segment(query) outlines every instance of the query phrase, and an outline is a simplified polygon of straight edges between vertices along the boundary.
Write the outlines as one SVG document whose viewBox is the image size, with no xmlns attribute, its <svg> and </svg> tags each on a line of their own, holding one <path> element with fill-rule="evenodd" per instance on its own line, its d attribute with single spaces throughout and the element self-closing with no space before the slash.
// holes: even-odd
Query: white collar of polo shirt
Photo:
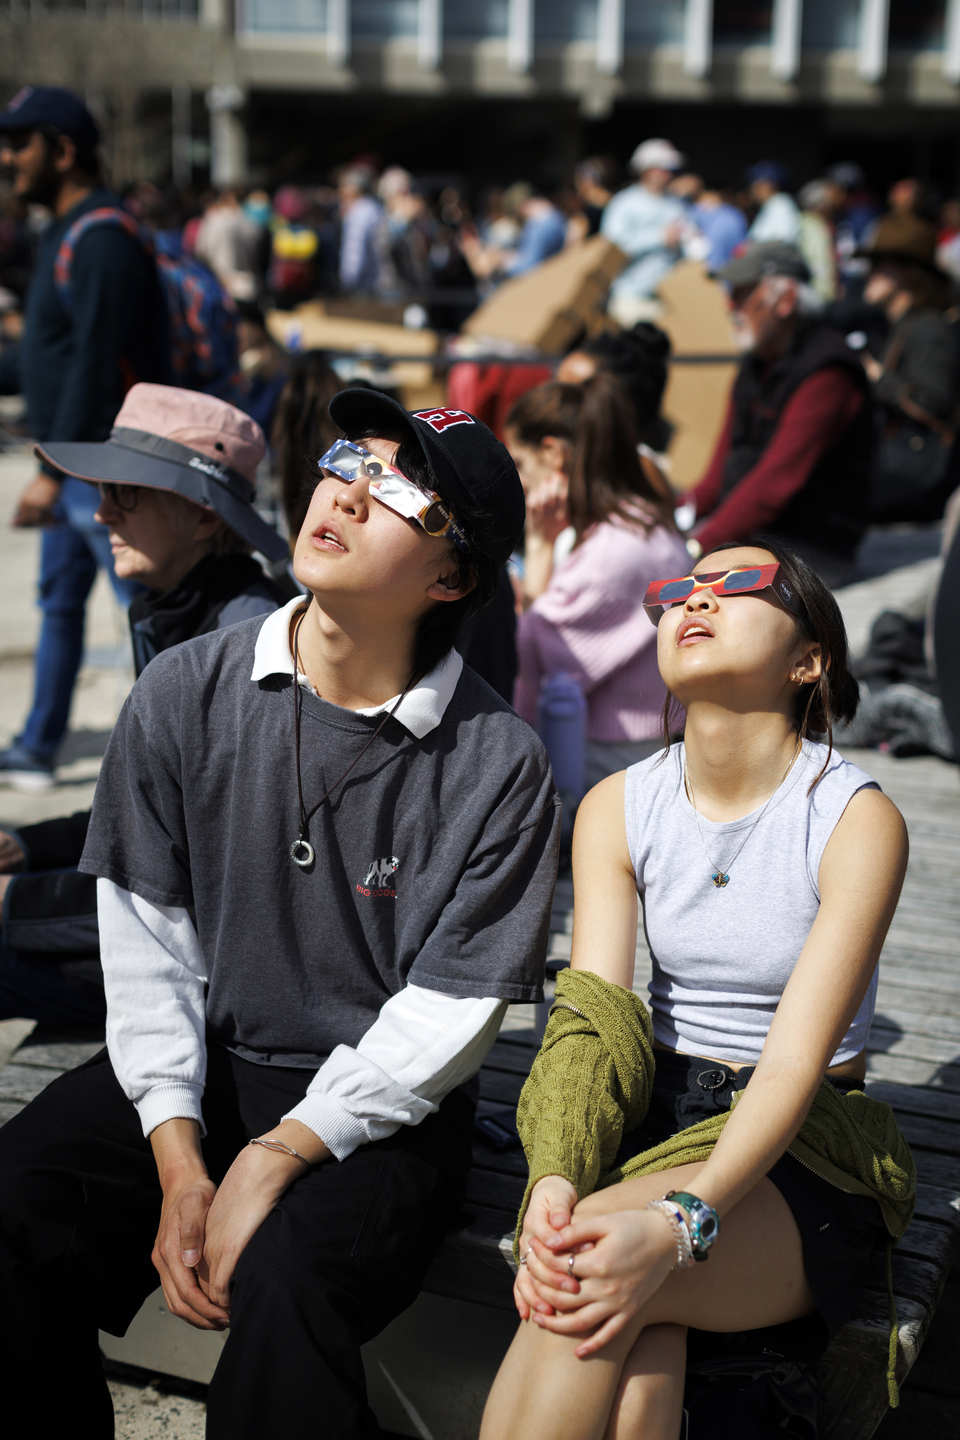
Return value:
<svg viewBox="0 0 960 1440">
<path fill-rule="evenodd" d="M 422 739 L 440 724 L 460 677 L 463 667 L 462 657 L 454 649 L 430 672 L 407 693 L 395 713 L 395 718 L 418 739 Z M 297 596 L 285 606 L 269 615 L 263 623 L 256 642 L 251 681 L 257 682 L 273 674 L 294 675 L 294 662 L 289 639 L 290 623 L 294 613 L 306 603 L 303 596 Z M 394 696 L 377 706 L 362 708 L 351 713 L 374 717 L 391 708 L 398 698 Z"/>
</svg>

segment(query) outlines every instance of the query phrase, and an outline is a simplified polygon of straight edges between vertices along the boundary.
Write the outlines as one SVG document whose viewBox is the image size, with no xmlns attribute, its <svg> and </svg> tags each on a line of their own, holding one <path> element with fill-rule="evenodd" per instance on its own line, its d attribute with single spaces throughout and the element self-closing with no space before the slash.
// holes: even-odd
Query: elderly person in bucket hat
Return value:
<svg viewBox="0 0 960 1440">
<path fill-rule="evenodd" d="M 271 611 L 288 599 L 266 576 L 250 552 L 257 550 L 272 562 L 287 557 L 288 545 L 254 510 L 257 466 L 265 454 L 265 438 L 257 423 L 230 404 L 202 393 L 141 383 L 130 390 L 108 440 L 104 443 L 60 442 L 37 446 L 38 455 L 65 473 L 98 485 L 102 496 L 96 518 L 107 526 L 117 575 L 144 584 L 151 593 L 134 601 L 129 612 L 137 675 L 158 651 L 184 640 Z"/>
<path fill-rule="evenodd" d="M 288 553 L 285 541 L 260 519 L 252 505 L 257 464 L 266 450 L 263 434 L 253 420 L 220 399 L 170 387 L 140 384 L 130 390 L 108 441 L 101 443 L 48 443 L 37 452 L 62 472 L 100 486 L 99 520 L 107 526 L 117 574 L 148 587 L 129 610 L 137 676 L 154 656 L 180 642 L 276 610 L 289 598 L 262 571 L 251 550 L 277 560 Z M 57 1025 L 97 1022 L 105 1015 L 94 878 L 76 872 L 87 831 L 89 811 L 0 834 L 0 898 L 3 902 L 0 936 L 0 1017 L 22 1016 Z"/>
<path fill-rule="evenodd" d="M 273 562 L 288 556 L 287 542 L 260 518 L 254 507 L 256 470 L 267 449 L 261 428 L 240 410 L 212 396 L 167 386 L 142 383 L 131 387 L 106 442 L 44 441 L 35 448 L 39 460 L 73 481 L 87 481 L 102 488 L 96 519 L 107 526 L 114 571 L 119 580 L 148 587 L 131 602 L 130 617 L 137 675 L 158 651 L 193 636 L 273 609 L 288 598 L 267 579 L 248 552 L 256 550 Z M 0 782 L 25 791 L 49 790 L 54 782 L 54 767 L 16 743 L 0 757 Z"/>
</svg>

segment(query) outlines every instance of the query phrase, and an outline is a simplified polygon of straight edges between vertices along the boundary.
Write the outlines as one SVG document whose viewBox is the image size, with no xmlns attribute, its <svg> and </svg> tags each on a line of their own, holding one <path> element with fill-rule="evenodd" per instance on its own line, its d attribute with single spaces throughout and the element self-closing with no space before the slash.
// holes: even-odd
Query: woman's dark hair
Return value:
<svg viewBox="0 0 960 1440">
<path fill-rule="evenodd" d="M 657 451 L 666 450 L 672 428 L 659 412 L 667 379 L 667 368 L 671 347 L 669 337 L 659 327 L 647 322 L 640 322 L 631 329 L 614 333 L 602 333 L 573 348 L 596 360 L 598 367 L 616 376 L 624 387 L 633 406 L 638 439 Z"/>
<path fill-rule="evenodd" d="M 306 457 L 319 458 L 342 433 L 329 417 L 328 408 L 331 399 L 345 386 L 330 365 L 325 351 L 307 351 L 295 360 L 289 378 L 280 395 L 273 425 L 271 438 L 282 501 L 291 539 L 295 541 L 304 521 L 316 480 L 306 467 Z"/>
<path fill-rule="evenodd" d="M 571 522 L 579 539 L 590 526 L 615 515 L 641 525 L 647 533 L 658 523 L 673 528 L 672 508 L 666 499 L 655 491 L 641 464 L 632 407 L 623 385 L 611 374 L 601 370 L 580 385 L 552 381 L 526 392 L 511 409 L 505 422 L 522 444 L 539 447 L 548 436 L 565 441 L 570 448 L 568 507 Z"/>
<path fill-rule="evenodd" d="M 819 680 L 799 686 L 795 702 L 794 721 L 800 739 L 821 735 L 827 736 L 828 753 L 823 767 L 810 788 L 817 784 L 825 771 L 832 752 L 834 722 L 850 722 L 855 716 L 859 700 L 859 687 L 850 669 L 848 643 L 843 617 L 833 594 L 813 568 L 797 553 L 766 537 L 758 536 L 745 541 L 729 541 L 713 547 L 696 562 L 699 566 L 709 556 L 749 546 L 765 550 L 780 564 L 791 587 L 801 602 L 800 612 L 795 618 L 797 638 L 817 643 L 821 649 L 821 671 Z M 662 715 L 662 730 L 665 746 L 670 745 L 670 721 L 674 700 L 668 692 Z"/>
<path fill-rule="evenodd" d="M 471 545 L 469 556 L 460 551 L 452 539 L 447 540 L 450 557 L 456 561 L 452 588 L 459 588 L 474 579 L 474 587 L 468 594 L 455 601 L 436 601 L 421 618 L 417 627 L 414 646 L 414 674 L 418 680 L 435 668 L 453 648 L 462 625 L 489 605 L 496 594 L 501 566 L 483 549 L 482 534 L 489 517 L 479 510 L 466 510 L 459 504 L 455 508 L 457 522 L 466 533 Z M 359 443 L 374 437 L 397 439 L 401 442 L 393 463 L 402 474 L 419 485 L 436 493 L 449 505 L 419 445 L 408 433 L 393 432 L 382 426 L 368 428 L 347 437 Z"/>
</svg>

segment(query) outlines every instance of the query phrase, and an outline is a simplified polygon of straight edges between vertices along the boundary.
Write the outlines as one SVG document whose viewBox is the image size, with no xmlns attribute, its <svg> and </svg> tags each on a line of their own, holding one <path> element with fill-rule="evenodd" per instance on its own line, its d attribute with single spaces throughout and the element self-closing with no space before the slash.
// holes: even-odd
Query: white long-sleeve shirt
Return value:
<svg viewBox="0 0 960 1440">
<path fill-rule="evenodd" d="M 206 1073 L 204 1018 L 205 968 L 196 932 L 186 908 L 157 906 L 101 877 L 97 882 L 102 961 L 107 1002 L 107 1047 L 120 1085 L 137 1109 L 145 1135 L 170 1118 L 196 1119 L 205 1134 L 201 1105 Z M 454 997 L 409 984 L 385 1002 L 376 1021 L 355 1048 L 340 1044 L 316 1073 L 303 1100 L 284 1117 L 300 1120 L 322 1139 L 337 1159 L 343 1159 L 360 1145 L 392 1134 L 403 1124 L 415 1124 L 437 1109 L 443 1097 L 478 1071 L 497 1036 L 508 1002 L 494 998 Z"/>
</svg>

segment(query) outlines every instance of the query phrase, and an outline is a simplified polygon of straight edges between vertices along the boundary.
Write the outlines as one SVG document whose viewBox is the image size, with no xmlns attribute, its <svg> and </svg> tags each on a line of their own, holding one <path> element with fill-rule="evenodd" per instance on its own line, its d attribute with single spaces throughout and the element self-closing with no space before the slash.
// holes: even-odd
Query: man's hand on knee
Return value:
<svg viewBox="0 0 960 1440">
<path fill-rule="evenodd" d="M 296 1142 L 290 1155 L 255 1144 L 245 1147 L 234 1161 L 222 1182 L 207 1220 L 204 1253 L 199 1269 L 200 1283 L 209 1299 L 229 1312 L 231 1283 L 236 1266 L 248 1243 L 292 1183 L 314 1166 L 332 1157 L 326 1145 L 297 1121 L 285 1120 L 264 1139 L 278 1141 L 287 1147 Z"/>
<path fill-rule="evenodd" d="M 216 1186 L 207 1176 L 187 1181 L 181 1189 L 165 1195 L 161 1222 L 151 1258 L 159 1274 L 167 1305 L 171 1313 L 200 1329 L 222 1330 L 229 1322 L 229 1314 L 209 1298 L 201 1287 L 196 1272 L 202 1257 L 208 1212 L 216 1194 Z"/>
<path fill-rule="evenodd" d="M 155 1127 L 150 1136 L 164 1198 L 160 1224 L 152 1255 L 170 1313 L 201 1329 L 221 1330 L 230 1322 L 228 1313 L 209 1299 L 199 1284 L 196 1271 L 203 1254 L 208 1213 L 218 1189 L 207 1174 L 200 1144 L 199 1124 L 193 1120 L 174 1118 Z"/>
</svg>

